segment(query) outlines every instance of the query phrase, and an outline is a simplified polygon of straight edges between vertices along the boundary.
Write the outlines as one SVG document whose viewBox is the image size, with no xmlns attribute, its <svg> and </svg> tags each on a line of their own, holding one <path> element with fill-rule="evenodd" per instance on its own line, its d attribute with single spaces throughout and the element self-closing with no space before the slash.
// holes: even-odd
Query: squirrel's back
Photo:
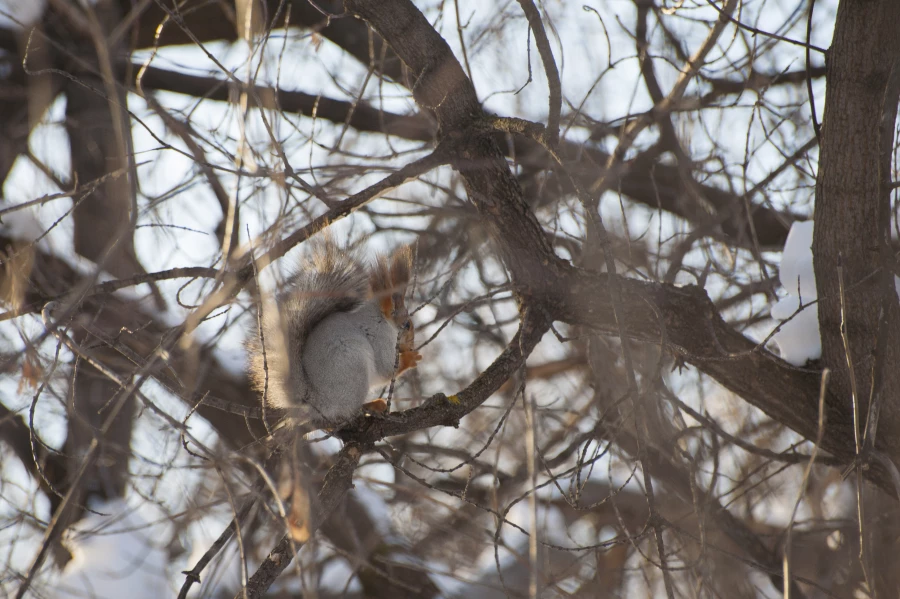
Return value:
<svg viewBox="0 0 900 599">
<path fill-rule="evenodd" d="M 308 400 L 309 382 L 304 372 L 301 358 L 309 335 L 315 326 L 334 314 L 353 312 L 366 302 L 369 288 L 369 273 L 354 253 L 346 248 L 341 248 L 328 237 L 312 243 L 312 251 L 300 269 L 288 280 L 285 291 L 278 294 L 275 302 L 268 302 L 263 310 L 261 333 L 257 329 L 248 337 L 249 375 L 252 386 L 264 396 L 267 405 L 281 409 L 299 406 Z"/>
</svg>

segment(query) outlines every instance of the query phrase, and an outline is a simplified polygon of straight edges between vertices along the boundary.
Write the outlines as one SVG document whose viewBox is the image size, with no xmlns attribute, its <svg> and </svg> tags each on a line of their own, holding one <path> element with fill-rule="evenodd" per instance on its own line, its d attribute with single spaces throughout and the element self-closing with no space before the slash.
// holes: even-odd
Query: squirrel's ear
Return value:
<svg viewBox="0 0 900 599">
<path fill-rule="evenodd" d="M 397 248 L 393 253 L 391 257 L 391 280 L 395 288 L 400 287 L 404 287 L 409 283 L 412 266 L 412 249 L 410 245 L 405 245 Z"/>
</svg>

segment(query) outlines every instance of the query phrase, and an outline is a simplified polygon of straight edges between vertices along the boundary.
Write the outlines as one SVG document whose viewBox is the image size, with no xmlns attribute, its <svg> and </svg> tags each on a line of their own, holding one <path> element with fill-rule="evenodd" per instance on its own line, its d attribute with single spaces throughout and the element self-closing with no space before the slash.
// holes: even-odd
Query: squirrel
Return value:
<svg viewBox="0 0 900 599">
<path fill-rule="evenodd" d="M 263 395 L 267 407 L 284 409 L 308 406 L 310 422 L 319 427 L 339 427 L 365 408 L 373 412 L 384 412 L 387 406 L 384 398 L 365 403 L 370 388 L 388 383 L 407 370 L 415 367 L 422 357 L 414 348 L 414 330 L 404 299 L 412 267 L 412 254 L 409 246 L 401 246 L 389 256 L 382 255 L 369 267 L 350 250 L 339 247 L 330 237 L 312 243 L 312 251 L 307 261 L 263 312 L 260 328 L 248 337 L 249 373 L 252 387 Z"/>
</svg>

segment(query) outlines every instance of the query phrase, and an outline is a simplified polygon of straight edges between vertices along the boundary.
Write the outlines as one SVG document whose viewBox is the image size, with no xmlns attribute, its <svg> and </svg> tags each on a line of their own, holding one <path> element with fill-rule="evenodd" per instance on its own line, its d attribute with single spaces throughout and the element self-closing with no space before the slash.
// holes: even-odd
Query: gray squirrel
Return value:
<svg viewBox="0 0 900 599">
<path fill-rule="evenodd" d="M 249 374 L 252 386 L 264 396 L 267 407 L 284 409 L 308 406 L 308 418 L 315 426 L 336 427 L 346 422 L 365 408 L 377 413 L 387 409 L 383 399 L 365 403 L 371 387 L 387 384 L 405 371 L 416 366 L 422 356 L 414 350 L 414 330 L 404 300 L 412 266 L 412 256 L 409 246 L 400 247 L 389 256 L 379 256 L 373 265 L 367 266 L 350 250 L 339 246 L 328 236 L 312 243 L 312 250 L 306 262 L 275 298 L 264 307 L 260 330 L 256 327 L 248 338 Z"/>
</svg>

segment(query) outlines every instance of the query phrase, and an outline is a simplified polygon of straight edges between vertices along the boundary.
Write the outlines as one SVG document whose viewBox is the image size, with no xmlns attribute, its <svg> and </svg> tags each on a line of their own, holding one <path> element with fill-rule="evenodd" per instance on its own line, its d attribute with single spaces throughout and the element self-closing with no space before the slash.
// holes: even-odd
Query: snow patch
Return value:
<svg viewBox="0 0 900 599">
<path fill-rule="evenodd" d="M 55 599 L 94 598 L 99 599 L 127 597 L 131 599 L 151 599 L 171 595 L 166 570 L 168 559 L 167 551 L 159 543 L 159 532 L 120 498 L 91 506 L 98 514 L 90 514 L 73 525 L 68 532 L 68 546 L 74 557 L 66 566 L 56 586 Z"/>
<path fill-rule="evenodd" d="M 817 304 L 813 303 L 817 298 L 812 248 L 814 225 L 813 221 L 793 222 L 788 235 L 781 260 L 779 279 L 787 294 L 772 307 L 770 313 L 773 318 L 783 321 L 781 328 L 773 337 L 774 342 L 778 345 L 782 359 L 796 366 L 803 366 L 807 361 L 821 358 L 822 350 L 818 319 Z M 894 276 L 896 290 L 900 295 L 900 277 Z M 802 304 L 804 309 L 797 312 Z"/>
<path fill-rule="evenodd" d="M 807 305 L 817 299 L 812 249 L 813 235 L 813 221 L 794 222 L 788 235 L 782 256 L 779 279 L 788 294 L 771 308 L 771 317 L 783 321 L 779 331 L 772 338 L 778 346 L 783 359 L 796 366 L 802 366 L 808 361 L 821 357 L 822 350 L 816 303 Z M 801 303 L 804 307 L 798 314 Z"/>
</svg>

